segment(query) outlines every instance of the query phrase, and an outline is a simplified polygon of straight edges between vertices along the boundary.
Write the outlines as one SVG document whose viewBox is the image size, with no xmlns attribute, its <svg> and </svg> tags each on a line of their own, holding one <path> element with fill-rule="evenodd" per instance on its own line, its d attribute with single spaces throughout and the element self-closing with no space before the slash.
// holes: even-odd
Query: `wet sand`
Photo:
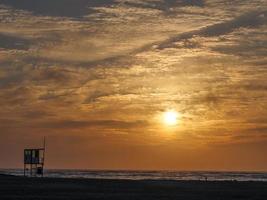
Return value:
<svg viewBox="0 0 267 200">
<path fill-rule="evenodd" d="M 158 180 L 154 181 L 150 180 L 110 180 L 88 179 L 74 179 L 52 178 L 29 178 L 1 175 L 0 176 L 0 199 L 23 199 L 27 200 L 34 199 L 62 199 L 66 200 L 79 199 L 90 199 L 133 200 L 140 199 L 144 200 L 159 199 L 166 200 L 170 199 L 193 200 L 236 200 L 241 199 L 256 200 L 267 200 L 267 182 L 246 182 L 226 181 L 222 182 L 202 181 L 168 181 Z"/>
</svg>

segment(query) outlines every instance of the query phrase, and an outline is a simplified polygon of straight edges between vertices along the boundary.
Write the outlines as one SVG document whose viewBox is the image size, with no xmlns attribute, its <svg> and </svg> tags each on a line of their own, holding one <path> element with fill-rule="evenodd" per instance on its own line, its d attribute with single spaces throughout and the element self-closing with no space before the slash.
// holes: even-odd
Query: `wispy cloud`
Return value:
<svg viewBox="0 0 267 200">
<path fill-rule="evenodd" d="M 32 141 L 44 134 L 56 138 L 59 144 L 61 134 L 66 137 L 65 141 L 71 143 L 72 140 L 94 146 L 107 144 L 126 149 L 143 145 L 160 146 L 168 152 L 177 153 L 177 146 L 182 149 L 211 147 L 216 148 L 221 145 L 248 143 L 255 144 L 266 140 L 266 90 L 267 86 L 266 51 L 267 4 L 264 0 L 238 1 L 208 0 L 199 1 L 147 0 L 143 1 L 127 0 L 102 0 L 98 1 L 78 0 L 39 1 L 35 0 L 0 0 L 0 126 L 1 130 L 0 139 L 1 149 L 4 144 L 2 138 L 7 138 L 11 141 L 28 139 Z M 161 114 L 168 109 L 176 109 L 181 115 L 180 126 L 170 130 L 162 124 Z M 161 154 L 160 147 L 152 150 Z"/>
</svg>

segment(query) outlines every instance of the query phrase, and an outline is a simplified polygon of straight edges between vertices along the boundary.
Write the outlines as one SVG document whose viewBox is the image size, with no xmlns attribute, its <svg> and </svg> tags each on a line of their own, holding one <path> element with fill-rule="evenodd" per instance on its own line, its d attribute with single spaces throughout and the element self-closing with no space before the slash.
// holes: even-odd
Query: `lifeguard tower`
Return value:
<svg viewBox="0 0 267 200">
<path fill-rule="evenodd" d="M 24 149 L 24 176 L 37 177 L 43 177 L 44 165 L 45 158 L 45 154 L 46 142 L 44 137 L 44 141 L 43 146 L 42 148 L 32 149 Z"/>
</svg>

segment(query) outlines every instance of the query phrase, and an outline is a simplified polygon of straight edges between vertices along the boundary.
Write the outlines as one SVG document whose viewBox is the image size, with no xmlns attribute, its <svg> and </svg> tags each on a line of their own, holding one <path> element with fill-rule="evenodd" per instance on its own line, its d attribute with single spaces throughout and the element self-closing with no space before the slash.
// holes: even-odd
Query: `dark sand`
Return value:
<svg viewBox="0 0 267 200">
<path fill-rule="evenodd" d="M 191 200 L 195 199 L 202 200 L 237 200 L 244 199 L 255 200 L 253 199 L 267 200 L 267 182 L 234 182 L 229 181 L 221 182 L 181 181 L 156 181 L 146 180 L 142 181 L 122 180 L 103 180 L 81 179 L 40 178 L 28 178 L 0 175 L 0 200 L 9 199 L 65 199 L 97 199 L 136 200 L 140 199 L 144 200 L 157 199 L 172 199 Z"/>
</svg>

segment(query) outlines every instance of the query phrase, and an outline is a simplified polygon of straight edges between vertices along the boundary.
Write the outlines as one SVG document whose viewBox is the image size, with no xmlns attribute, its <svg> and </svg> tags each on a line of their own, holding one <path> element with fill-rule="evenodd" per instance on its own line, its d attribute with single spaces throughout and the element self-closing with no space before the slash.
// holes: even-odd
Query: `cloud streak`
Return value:
<svg viewBox="0 0 267 200">
<path fill-rule="evenodd" d="M 267 23 L 266 20 L 267 11 L 260 11 L 256 10 L 251 12 L 242 15 L 232 20 L 216 24 L 202 28 L 201 29 L 185 33 L 169 38 L 169 39 L 158 44 L 158 49 L 170 48 L 174 46 L 175 45 L 174 43 L 179 41 L 182 40 L 190 39 L 196 36 L 209 37 L 213 37 L 227 34 L 232 32 L 237 29 L 244 27 L 251 28 L 257 27 L 263 25 Z"/>
</svg>

